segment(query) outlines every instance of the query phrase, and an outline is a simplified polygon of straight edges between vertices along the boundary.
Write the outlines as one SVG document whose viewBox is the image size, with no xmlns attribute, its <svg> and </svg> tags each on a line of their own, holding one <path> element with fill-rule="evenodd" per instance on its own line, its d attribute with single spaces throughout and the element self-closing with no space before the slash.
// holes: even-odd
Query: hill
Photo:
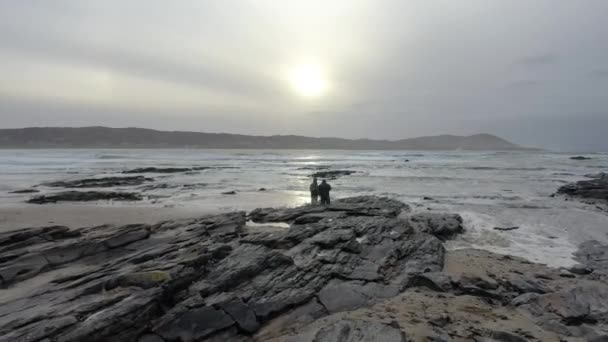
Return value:
<svg viewBox="0 0 608 342">
<path fill-rule="evenodd" d="M 512 143 L 496 136 L 485 134 L 466 136 L 441 135 L 398 140 L 394 141 L 384 140 L 328 138 L 317 138 L 291 135 L 255 136 L 221 133 L 212 133 L 173 131 L 161 131 L 149 129 L 134 128 L 82 127 L 77 128 L 67 127 L 32 127 L 17 129 L 0 129 L 0 148 L 198 148 L 221 149 L 326 149 L 367 150 L 472 150 L 476 151 L 491 150 L 527 150 L 529 149 Z"/>
</svg>

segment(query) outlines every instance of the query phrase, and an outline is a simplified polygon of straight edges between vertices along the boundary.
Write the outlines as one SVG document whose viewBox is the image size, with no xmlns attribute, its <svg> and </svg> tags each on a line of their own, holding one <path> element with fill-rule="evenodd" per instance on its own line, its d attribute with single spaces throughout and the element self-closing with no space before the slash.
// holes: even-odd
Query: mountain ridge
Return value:
<svg viewBox="0 0 608 342">
<path fill-rule="evenodd" d="M 465 150 L 480 151 L 501 150 L 516 151 L 537 149 L 523 147 L 496 136 L 484 133 L 467 136 L 445 135 L 427 136 L 395 140 L 353 139 L 330 137 L 319 138 L 296 135 L 273 135 L 269 136 L 181 131 L 164 131 L 137 127 L 117 128 L 98 126 L 86 127 L 31 127 L 11 129 L 0 129 L 0 148 L 165 148 L 198 148 L 221 149 L 332 149 L 355 150 Z"/>
</svg>

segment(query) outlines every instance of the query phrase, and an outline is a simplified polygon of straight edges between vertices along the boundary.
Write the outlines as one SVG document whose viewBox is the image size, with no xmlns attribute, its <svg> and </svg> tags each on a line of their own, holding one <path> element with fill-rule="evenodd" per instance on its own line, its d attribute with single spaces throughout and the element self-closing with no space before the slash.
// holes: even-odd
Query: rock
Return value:
<svg viewBox="0 0 608 342">
<path fill-rule="evenodd" d="M 259 188 L 258 191 L 263 192 L 263 191 L 267 191 L 267 189 L 262 187 L 263 188 Z"/>
<path fill-rule="evenodd" d="M 155 334 L 146 334 L 139 337 L 138 342 L 165 342 L 161 337 Z"/>
<path fill-rule="evenodd" d="M 235 191 L 229 191 L 225 192 L 222 192 L 223 195 L 235 195 L 238 193 Z"/>
<path fill-rule="evenodd" d="M 531 277 L 520 275 L 510 275 L 506 281 L 506 287 L 507 287 L 518 293 L 532 293 L 543 294 L 549 292 L 548 290 L 542 283 Z"/>
<path fill-rule="evenodd" d="M 320 329 L 314 337 L 313 342 L 357 342 L 361 341 L 372 342 L 407 342 L 406 335 L 398 328 L 393 326 L 380 323 L 360 320 L 341 320 L 341 321 L 331 324 Z"/>
<path fill-rule="evenodd" d="M 33 193 L 37 193 L 40 191 L 36 189 L 23 189 L 21 190 L 10 191 L 9 193 L 14 194 L 22 194 Z"/>
<path fill-rule="evenodd" d="M 424 195 L 423 200 L 434 200 L 432 197 L 425 196 Z"/>
<path fill-rule="evenodd" d="M 172 320 L 153 329 L 155 332 L 165 340 L 176 340 L 188 342 L 198 341 L 216 332 L 229 327 L 235 323 L 224 311 L 207 306 L 199 308 L 195 308 L 187 310 L 181 315 Z"/>
<path fill-rule="evenodd" d="M 462 225 L 462 218 L 457 214 L 428 213 L 416 213 L 405 217 L 405 219 L 410 226 L 417 232 L 427 233 L 432 234 L 442 239 L 448 239 L 458 234 L 462 233 L 464 229 Z"/>
<path fill-rule="evenodd" d="M 595 174 L 586 174 L 585 177 L 590 178 L 599 179 L 604 178 L 608 178 L 608 173 L 602 172 Z"/>
<path fill-rule="evenodd" d="M 579 246 L 579 250 L 575 254 L 576 259 L 582 264 L 583 268 L 593 271 L 592 275 L 600 278 L 601 279 L 605 279 L 608 275 L 608 245 L 605 244 L 598 241 L 591 240 L 583 243 Z M 572 272 L 578 274 L 581 272 Z"/>
<path fill-rule="evenodd" d="M 572 160 L 590 160 L 593 158 L 582 156 L 574 156 L 569 158 Z"/>
<path fill-rule="evenodd" d="M 608 200 L 608 177 L 600 177 L 588 180 L 579 181 L 575 183 L 571 184 L 567 184 L 563 186 L 558 189 L 558 193 L 570 196 L 578 197 L 583 199 L 598 200 Z"/>
<path fill-rule="evenodd" d="M 133 186 L 140 185 L 147 181 L 153 181 L 153 178 L 148 178 L 141 176 L 131 176 L 127 177 L 114 177 L 92 178 L 68 181 L 59 181 L 42 184 L 51 187 L 80 188 L 92 188 L 105 187 L 128 186 Z"/>
<path fill-rule="evenodd" d="M 527 304 L 536 299 L 540 296 L 539 295 L 538 293 L 529 292 L 521 295 L 515 298 L 511 301 L 511 305 L 515 306 L 519 306 L 525 304 Z"/>
<path fill-rule="evenodd" d="M 148 271 L 146 272 L 137 272 L 135 273 L 122 275 L 113 280 L 109 281 L 105 288 L 109 290 L 118 287 L 125 287 L 134 286 L 139 287 L 145 289 L 158 286 L 162 284 L 171 280 L 171 276 L 167 272 L 161 271 Z"/>
<path fill-rule="evenodd" d="M 43 195 L 34 197 L 28 200 L 27 203 L 37 204 L 54 203 L 62 201 L 94 201 L 105 200 L 128 201 L 135 201 L 142 200 L 142 196 L 137 193 L 129 192 L 114 192 L 92 191 L 81 192 L 79 191 L 67 191 L 63 192 L 60 192 L 48 195 Z"/>
<path fill-rule="evenodd" d="M 399 216 L 410 208 L 401 202 L 384 197 L 363 196 L 337 200 L 329 207 L 270 208 L 254 210 L 249 216 L 242 212 L 203 216 L 193 219 L 163 221 L 155 224 L 109 225 L 71 229 L 59 226 L 23 229 L 11 232 L 0 232 L 0 280 L 5 293 L 0 310 L 0 341 L 19 341 L 30 335 L 37 341 L 89 342 L 118 341 L 261 341 L 283 336 L 293 341 L 328 340 L 338 336 L 344 341 L 405 341 L 405 337 L 398 325 L 349 319 L 340 321 L 337 317 L 402 294 L 407 297 L 409 287 L 428 285 L 446 292 L 445 296 L 464 295 L 482 296 L 484 300 L 501 298 L 504 303 L 512 295 L 490 278 L 456 277 L 443 272 L 445 249 L 441 240 L 428 232 L 439 234 L 448 221 L 459 220 L 448 213 L 416 221 L 416 230 Z M 258 231 L 245 225 L 249 218 L 264 222 L 290 222 L 288 227 L 267 231 Z M 441 313 L 433 314 L 439 318 L 426 326 L 440 336 L 445 335 L 440 330 L 456 326 L 441 320 Z M 540 306 L 540 297 L 521 302 L 518 311 Z M 586 314 L 589 319 L 603 320 L 600 307 L 592 306 Z"/>
<path fill-rule="evenodd" d="M 356 171 L 346 170 L 333 170 L 331 171 L 319 171 L 312 174 L 311 177 L 322 178 L 332 180 L 332 179 L 336 179 L 342 176 L 347 176 L 356 173 Z"/>
<path fill-rule="evenodd" d="M 515 230 L 521 228 L 518 226 L 514 226 L 512 227 L 496 227 L 492 228 L 495 230 L 502 231 L 508 231 Z"/>
<path fill-rule="evenodd" d="M 304 206 L 295 208 L 277 209 L 269 208 L 255 209 L 249 214 L 252 221 L 259 223 L 274 222 L 292 222 L 302 216 L 309 214 L 317 214 L 327 212 L 341 212 L 346 216 L 367 216 L 390 217 L 396 217 L 403 211 L 409 211 L 409 206 L 401 202 L 384 197 L 366 196 L 359 196 L 332 201 L 332 206 Z"/>
<path fill-rule="evenodd" d="M 144 173 L 178 173 L 191 171 L 194 169 L 190 168 L 177 168 L 173 167 L 169 168 L 145 167 L 142 167 L 144 168 L 137 168 L 129 170 L 124 171 L 122 172 L 123 174 Z"/>
<path fill-rule="evenodd" d="M 604 283 L 585 283 L 578 285 L 571 286 L 559 291 L 538 296 L 530 300 L 525 304 L 519 306 L 519 308 L 528 312 L 532 317 L 536 318 L 540 325 L 550 330 L 562 333 L 569 331 L 574 336 L 580 335 L 581 330 L 576 327 L 582 324 L 594 324 L 598 322 L 608 323 L 608 285 Z"/>
<path fill-rule="evenodd" d="M 573 266 L 567 270 L 570 272 L 579 275 L 584 275 L 591 274 L 593 271 L 593 269 L 588 267 L 587 266 L 578 264 L 578 265 Z"/>
</svg>

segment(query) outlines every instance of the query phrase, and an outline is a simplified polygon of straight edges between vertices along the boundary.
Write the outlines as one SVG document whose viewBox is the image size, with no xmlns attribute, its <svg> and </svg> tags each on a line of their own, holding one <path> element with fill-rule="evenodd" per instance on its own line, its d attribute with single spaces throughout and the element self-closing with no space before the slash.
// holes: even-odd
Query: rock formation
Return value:
<svg viewBox="0 0 608 342">
<path fill-rule="evenodd" d="M 100 191 L 65 191 L 46 195 L 35 196 L 28 200 L 27 203 L 38 204 L 54 203 L 62 201 L 92 201 L 105 200 L 128 201 L 137 201 L 143 199 L 138 193 L 130 192 Z"/>
<path fill-rule="evenodd" d="M 148 181 L 153 181 L 153 178 L 148 178 L 141 176 L 128 176 L 126 177 L 114 177 L 92 178 L 83 179 L 67 181 L 61 181 L 51 182 L 43 184 L 43 185 L 51 187 L 78 188 L 91 188 L 104 187 L 127 186 L 135 186 L 140 185 Z"/>
<path fill-rule="evenodd" d="M 525 341 L 539 331 L 529 332 L 491 326 L 498 316 L 492 310 L 505 310 L 522 320 L 526 317 L 553 334 L 575 338 L 600 338 L 608 326 L 608 285 L 602 282 L 598 271 L 572 279 L 559 276 L 559 270 L 551 270 L 506 256 L 496 258 L 496 265 L 513 262 L 520 273 L 481 275 L 455 274 L 446 269 L 446 254 L 442 241 L 462 232 L 462 221 L 457 214 L 413 213 L 406 204 L 386 198 L 364 196 L 337 200 L 329 207 L 306 206 L 288 209 L 257 209 L 249 214 L 238 212 L 151 224 L 116 226 L 110 225 L 73 230 L 62 226 L 32 228 L 0 233 L 0 277 L 2 287 L 0 313 L 0 341 L 135 341 L 139 342 L 242 341 L 366 341 L 405 342 L 429 333 L 427 341 Z M 478 323 L 463 328 L 459 317 L 436 313 L 459 305 L 462 300 L 479 302 L 490 310 L 474 318 Z M 407 320 L 386 308 L 387 319 L 377 321 L 361 311 L 394 301 L 396 297 L 402 308 L 414 308 L 414 316 L 428 318 Z M 603 268 L 606 247 L 598 244 L 586 255 L 579 256 L 588 268 Z M 546 270 L 546 275 L 531 276 L 534 269 Z M 290 228 L 279 228 L 276 222 L 288 223 Z M 412 324 L 422 324 L 422 328 L 414 330 Z M 489 269 L 499 272 L 493 263 Z M 257 225 L 247 225 L 249 219 Z"/>
</svg>

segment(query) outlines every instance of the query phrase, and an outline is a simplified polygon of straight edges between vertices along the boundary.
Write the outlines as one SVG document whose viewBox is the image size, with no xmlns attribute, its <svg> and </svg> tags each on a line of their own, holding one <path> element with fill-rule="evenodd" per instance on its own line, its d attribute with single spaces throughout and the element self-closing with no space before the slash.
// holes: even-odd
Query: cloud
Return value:
<svg viewBox="0 0 608 342">
<path fill-rule="evenodd" d="M 522 67 L 529 68 L 533 68 L 545 66 L 550 65 L 556 63 L 558 59 L 556 55 L 549 53 L 527 56 L 516 61 L 516 65 Z"/>
<path fill-rule="evenodd" d="M 608 69 L 596 69 L 598 70 L 594 70 L 588 73 L 588 77 L 592 78 L 593 79 L 604 80 L 608 80 Z"/>
</svg>

